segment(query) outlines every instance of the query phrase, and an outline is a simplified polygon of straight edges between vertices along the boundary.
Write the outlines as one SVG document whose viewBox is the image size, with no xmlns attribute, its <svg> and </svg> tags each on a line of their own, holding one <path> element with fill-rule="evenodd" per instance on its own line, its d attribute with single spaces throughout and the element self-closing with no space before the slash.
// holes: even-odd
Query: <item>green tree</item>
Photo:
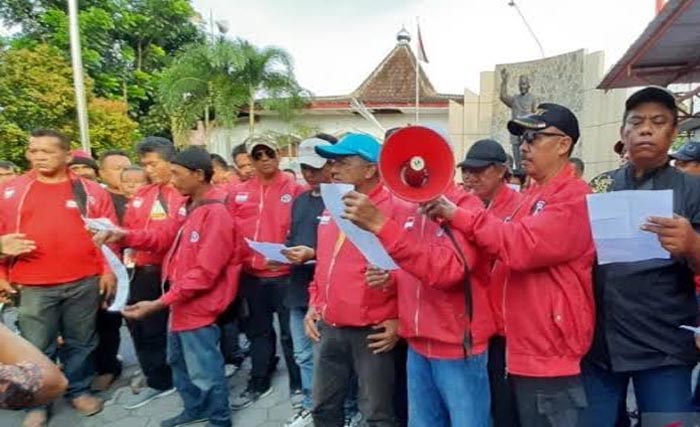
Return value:
<svg viewBox="0 0 700 427">
<path fill-rule="evenodd" d="M 247 95 L 247 103 L 249 118 L 249 133 L 253 135 L 255 128 L 255 112 L 258 106 L 276 111 L 284 118 L 290 119 L 294 110 L 303 105 L 303 96 L 308 93 L 297 83 L 294 73 L 292 57 L 284 49 L 269 46 L 260 48 L 240 38 L 236 43 L 245 63 L 238 73 L 237 82 L 244 88 Z"/>
<path fill-rule="evenodd" d="M 65 133 L 75 141 L 78 135 L 75 104 L 72 82 L 72 71 L 69 63 L 57 49 L 44 43 L 29 49 L 10 49 L 0 52 L 0 158 L 24 164 L 24 153 L 29 132 L 37 128 L 54 128 Z M 134 141 L 138 138 L 137 125 L 127 114 L 127 107 L 125 102 L 92 97 L 93 79 L 86 78 L 86 90 L 88 94 L 91 138 L 95 153 L 107 148 L 130 149 Z"/>
<path fill-rule="evenodd" d="M 243 63 L 243 59 L 235 43 L 221 38 L 213 43 L 193 44 L 183 50 L 175 59 L 172 65 L 163 72 L 160 79 L 159 93 L 165 111 L 172 116 L 174 131 L 178 133 L 193 127 L 199 119 L 203 119 L 206 133 L 214 124 L 212 120 L 215 113 L 218 123 L 232 125 L 238 113 L 239 107 L 247 101 L 246 93 L 237 80 L 237 74 Z"/>
<path fill-rule="evenodd" d="M 86 73 L 94 80 L 94 91 L 97 96 L 128 102 L 130 114 L 140 122 L 146 123 L 145 129 L 150 133 L 165 133 L 168 127 L 156 105 L 156 94 L 157 84 L 155 75 L 169 63 L 169 58 L 182 47 L 188 44 L 203 40 L 202 31 L 191 21 L 195 13 L 189 0 L 80 0 L 79 13 L 83 60 Z M 66 0 L 5 0 L 0 2 L 0 20 L 11 26 L 18 26 L 20 30 L 9 42 L 15 47 L 32 47 L 39 43 L 46 43 L 58 48 L 68 59 L 69 49 L 67 6 Z M 160 129 L 155 125 L 160 122 L 164 124 Z"/>
<path fill-rule="evenodd" d="M 255 125 L 254 115 L 257 109 L 262 108 L 277 111 L 283 118 L 290 119 L 294 110 L 302 105 L 305 92 L 295 80 L 290 54 L 281 49 L 272 47 L 259 48 L 242 39 L 231 41 L 219 37 L 215 42 L 191 45 L 178 55 L 171 66 L 162 73 L 160 83 L 160 95 L 164 108 L 173 117 L 174 131 L 179 132 L 194 127 L 198 120 L 204 120 L 205 131 L 216 125 L 233 125 L 241 110 L 247 108 L 249 116 L 249 130 L 252 135 Z M 215 116 L 216 122 L 211 120 Z"/>
</svg>

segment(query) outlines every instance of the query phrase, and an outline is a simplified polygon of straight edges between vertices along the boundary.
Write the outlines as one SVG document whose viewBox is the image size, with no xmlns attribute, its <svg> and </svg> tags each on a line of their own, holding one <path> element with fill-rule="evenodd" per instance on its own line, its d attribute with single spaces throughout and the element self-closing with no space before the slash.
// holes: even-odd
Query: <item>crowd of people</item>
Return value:
<svg viewBox="0 0 700 427">
<path fill-rule="evenodd" d="M 20 339 L 0 327 L 0 406 L 27 409 L 24 427 L 47 426 L 51 400 L 62 394 L 79 413 L 88 416 L 102 411 L 103 401 L 93 393 L 106 390 L 122 375 L 119 329 L 127 324 L 142 374 L 130 380 L 135 399 L 126 409 L 135 409 L 176 392 L 182 397 L 183 412 L 160 423 L 172 427 L 202 422 L 221 427 L 232 426 L 231 415 L 269 396 L 278 362 L 277 336 L 288 375 L 289 400 L 295 412 L 286 427 L 444 427 L 571 427 L 628 426 L 638 421 L 627 409 L 628 386 L 632 383 L 639 413 L 691 413 L 700 407 L 700 389 L 692 390 L 691 377 L 699 355 L 693 334 L 678 327 L 698 324 L 697 276 L 700 270 L 700 142 L 689 142 L 669 156 L 670 147 L 678 135 L 678 110 L 673 94 L 662 88 L 648 86 L 626 100 L 616 150 L 621 167 L 584 182 L 584 162 L 570 157 L 580 136 L 578 119 L 566 106 L 543 102 L 534 113 L 507 122 L 518 150 L 516 169 L 500 142 L 488 138 L 474 143 L 458 166 L 462 179 L 434 201 L 418 205 L 399 199 L 383 183 L 378 170 L 381 142 L 368 134 L 318 135 L 300 142 L 297 153 L 303 182 L 280 168 L 280 150 L 273 139 L 254 134 L 231 152 L 231 162 L 198 146 L 179 150 L 166 138 L 147 137 L 137 145 L 138 167 L 124 151 L 106 151 L 95 160 L 89 153 L 71 150 L 69 139 L 55 130 L 33 131 L 26 151 L 31 171 L 21 175 L 14 164 L 0 161 L 0 303 L 17 305 Z M 587 194 L 626 190 L 672 190 L 674 218 L 649 217 L 642 229 L 655 234 L 670 258 L 598 265 L 586 202 Z M 392 271 L 370 265 L 325 208 L 320 185 L 329 183 L 351 184 L 355 189 L 344 196 L 344 219 L 375 236 L 399 268 Z M 119 254 L 130 275 L 128 303 L 121 311 L 109 311 L 117 280 L 102 252 L 105 247 Z M 249 248 L 247 241 L 285 244 L 286 263 L 273 262 Z M 231 399 L 227 378 L 238 372 L 247 357 L 251 366 L 245 391 Z M 88 231 L 83 218 L 107 218 L 120 227 Z M 50 361 L 60 361 L 62 372 Z"/>
</svg>

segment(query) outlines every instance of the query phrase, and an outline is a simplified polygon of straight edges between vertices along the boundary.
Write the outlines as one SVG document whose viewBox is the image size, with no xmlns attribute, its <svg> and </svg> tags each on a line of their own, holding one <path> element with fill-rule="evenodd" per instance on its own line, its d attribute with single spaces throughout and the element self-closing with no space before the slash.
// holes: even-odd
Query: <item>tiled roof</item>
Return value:
<svg viewBox="0 0 700 427">
<path fill-rule="evenodd" d="M 416 60 L 415 56 L 407 43 L 398 43 L 392 50 L 358 88 L 348 95 L 316 97 L 311 99 L 310 107 L 328 106 L 336 103 L 341 104 L 349 103 L 350 99 L 355 98 L 369 106 L 391 105 L 402 106 L 409 106 L 415 103 L 416 76 L 415 74 Z M 436 91 L 422 68 L 420 72 L 420 104 L 447 105 L 450 100 L 463 102 L 463 95 L 455 94 L 441 94 Z"/>
</svg>

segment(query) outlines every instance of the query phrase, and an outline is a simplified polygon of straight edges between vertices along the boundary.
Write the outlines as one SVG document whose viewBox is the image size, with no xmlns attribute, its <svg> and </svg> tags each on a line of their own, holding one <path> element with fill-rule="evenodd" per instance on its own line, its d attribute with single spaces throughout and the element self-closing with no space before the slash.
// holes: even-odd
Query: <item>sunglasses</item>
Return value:
<svg viewBox="0 0 700 427">
<path fill-rule="evenodd" d="M 265 154 L 268 158 L 272 159 L 276 158 L 276 152 L 271 149 L 267 147 L 263 147 L 252 152 L 252 159 L 258 161 L 262 159 L 263 154 Z"/>
<path fill-rule="evenodd" d="M 562 133 L 549 132 L 530 130 L 525 130 L 519 139 L 520 143 L 526 143 L 531 144 L 535 142 L 538 138 L 543 137 L 565 137 L 569 136 Z"/>
</svg>

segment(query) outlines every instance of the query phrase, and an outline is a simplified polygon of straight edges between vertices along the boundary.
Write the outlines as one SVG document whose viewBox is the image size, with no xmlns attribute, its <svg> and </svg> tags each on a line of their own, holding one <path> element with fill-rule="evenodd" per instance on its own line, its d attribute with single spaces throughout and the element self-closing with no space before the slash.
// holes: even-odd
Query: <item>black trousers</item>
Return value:
<svg viewBox="0 0 700 427">
<path fill-rule="evenodd" d="M 401 338 L 394 350 L 395 360 L 395 377 L 394 402 L 396 417 L 396 423 L 397 427 L 407 427 L 408 423 L 408 401 L 407 378 L 407 367 L 408 345 L 406 341 Z"/>
<path fill-rule="evenodd" d="M 122 315 L 118 312 L 110 312 L 100 308 L 97 315 L 97 323 L 98 345 L 95 351 L 95 361 L 96 371 L 98 375 L 111 374 L 115 376 L 120 376 L 122 369 L 122 365 L 117 357 L 121 341 L 120 336 L 120 330 L 122 323 Z"/>
<path fill-rule="evenodd" d="M 167 390 L 173 387 L 172 373 L 166 359 L 168 319 L 169 310 L 163 310 L 141 320 L 129 321 L 128 324 L 140 366 L 149 386 L 158 390 Z M 160 269 L 155 267 L 136 267 L 130 286 L 129 304 L 144 301 L 156 300 L 162 296 Z"/>
<path fill-rule="evenodd" d="M 510 379 L 514 390 L 520 423 L 524 427 L 571 427 L 577 425 L 581 412 L 587 405 L 585 391 L 580 376 L 540 378 L 511 375 Z"/>
<path fill-rule="evenodd" d="M 316 346 L 314 358 L 313 401 L 313 419 L 315 427 L 342 427 L 344 423 L 344 414 L 343 405 L 352 380 L 352 371 L 356 373 L 359 386 L 358 406 L 368 427 L 396 427 L 394 404 L 395 376 L 395 365 L 396 361 L 395 350 L 385 353 L 375 354 L 368 347 L 367 336 L 377 332 L 370 328 L 338 328 L 319 322 L 320 341 Z"/>
<path fill-rule="evenodd" d="M 241 283 L 243 295 L 247 302 L 249 313 L 244 322 L 244 330 L 250 342 L 250 354 L 252 365 L 249 387 L 261 391 L 266 389 L 270 386 L 271 376 L 274 371 L 274 366 L 276 354 L 276 334 L 273 324 L 274 313 L 277 313 L 280 327 L 280 339 L 289 377 L 289 390 L 301 390 L 301 373 L 294 359 L 293 344 L 289 324 L 289 312 L 284 303 L 284 298 L 289 277 L 265 278 L 258 278 L 243 274 Z"/>
<path fill-rule="evenodd" d="M 505 358 L 506 342 L 504 336 L 495 336 L 489 341 L 488 354 L 488 370 L 491 395 L 491 414 L 493 422 L 493 427 L 517 427 L 519 426 L 513 390 L 506 377 L 506 369 Z"/>
</svg>

